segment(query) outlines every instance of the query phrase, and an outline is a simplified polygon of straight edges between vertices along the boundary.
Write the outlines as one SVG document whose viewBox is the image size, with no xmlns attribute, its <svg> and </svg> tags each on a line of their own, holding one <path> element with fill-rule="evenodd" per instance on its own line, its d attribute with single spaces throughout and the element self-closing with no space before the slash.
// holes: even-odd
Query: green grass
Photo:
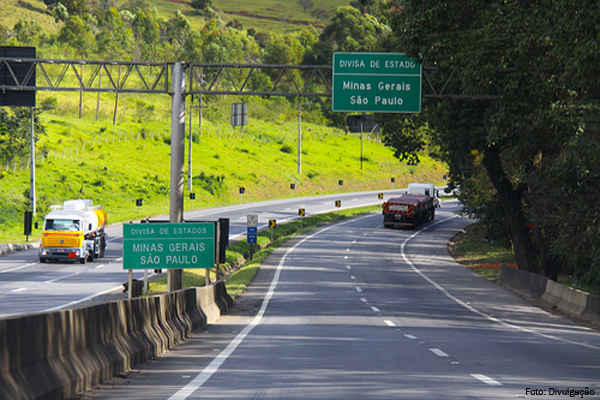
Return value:
<svg viewBox="0 0 600 400">
<path fill-rule="evenodd" d="M 451 252 L 456 261 L 467 267 L 476 273 L 488 279 L 493 280 L 498 276 L 501 264 L 516 265 L 513 251 L 490 241 L 485 239 L 484 230 L 480 225 L 475 224 L 468 227 L 455 238 L 456 242 L 451 247 Z M 558 283 L 579 290 L 596 295 L 600 295 L 600 291 L 593 287 L 591 287 L 575 277 L 559 274 Z"/>
<path fill-rule="evenodd" d="M 270 108 L 278 116 L 268 121 L 251 118 L 245 130 L 235 130 L 216 112 L 222 109 L 229 110 L 229 102 L 214 100 L 204 112 L 214 115 L 216 122 L 205 120 L 200 130 L 195 118 L 193 126 L 193 189 L 197 199 L 192 202 L 185 192 L 184 210 L 189 210 L 238 203 L 290 197 L 289 183 L 297 184 L 293 196 L 317 195 L 339 192 L 338 180 L 344 180 L 343 192 L 386 189 L 402 187 L 413 181 L 429 181 L 441 185 L 445 169 L 426 157 L 418 167 L 406 166 L 393 157 L 393 151 L 376 142 L 375 137 L 363 142 L 365 162 L 360 170 L 360 140 L 358 136 L 312 123 L 310 113 L 303 114 L 302 173 L 297 174 L 297 121 L 294 107 L 282 99 L 272 102 Z M 37 157 L 36 170 L 37 222 L 41 221 L 51 205 L 72 198 L 90 198 L 107 209 L 110 223 L 158 215 L 167 215 L 169 211 L 170 141 L 170 108 L 167 96 L 141 99 L 155 105 L 155 110 L 140 118 L 131 96 L 121 96 L 118 123 L 114 126 L 109 112 L 102 113 L 99 121 L 94 121 L 96 98 L 84 98 L 84 118 L 78 119 L 75 96 L 61 93 L 39 93 L 42 102 L 45 95 L 55 97 L 59 106 L 55 111 L 44 111 L 41 118 L 48 131 L 37 144 L 38 153 L 44 150 L 45 158 Z M 29 169 L 25 158 L 20 165 L 1 166 L 0 174 L 0 242 L 24 241 L 22 234 L 22 218 L 29 194 Z M 102 112 L 111 107 L 111 99 L 102 99 Z M 140 209 L 134 205 L 137 198 L 144 198 L 144 204 Z M 250 110 L 270 106 L 251 103 Z M 247 188 L 243 197 L 239 195 L 239 186 Z M 394 186 L 390 183 L 390 177 L 397 177 Z"/>
<path fill-rule="evenodd" d="M 514 252 L 510 249 L 508 249 L 486 239 L 484 229 L 477 223 L 466 228 L 462 233 L 457 236 L 452 253 L 456 261 L 467 267 L 476 273 L 488 279 L 493 279 L 498 275 L 501 264 L 515 264 Z"/>
<path fill-rule="evenodd" d="M 47 7 L 42 0 L 1 0 L 0 25 L 12 29 L 19 19 L 32 18 L 44 27 L 45 32 L 49 33 L 58 31 L 62 25 L 55 22 L 54 18 L 46 13 Z"/>
</svg>

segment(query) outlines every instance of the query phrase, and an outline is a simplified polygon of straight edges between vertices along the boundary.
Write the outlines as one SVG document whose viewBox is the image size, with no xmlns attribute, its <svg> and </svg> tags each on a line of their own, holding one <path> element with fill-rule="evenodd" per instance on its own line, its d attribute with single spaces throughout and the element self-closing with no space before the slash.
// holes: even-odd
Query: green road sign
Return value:
<svg viewBox="0 0 600 400">
<path fill-rule="evenodd" d="M 159 223 L 123 224 L 123 269 L 178 269 L 201 268 L 214 268 L 215 260 L 215 227 L 213 223 L 208 222 L 204 223 Z"/>
<path fill-rule="evenodd" d="M 375 112 L 398 113 L 417 113 L 421 112 L 422 78 L 422 65 L 414 59 L 410 59 L 401 53 L 353 53 L 335 52 L 333 56 L 332 97 L 332 110 L 340 112 Z"/>
</svg>

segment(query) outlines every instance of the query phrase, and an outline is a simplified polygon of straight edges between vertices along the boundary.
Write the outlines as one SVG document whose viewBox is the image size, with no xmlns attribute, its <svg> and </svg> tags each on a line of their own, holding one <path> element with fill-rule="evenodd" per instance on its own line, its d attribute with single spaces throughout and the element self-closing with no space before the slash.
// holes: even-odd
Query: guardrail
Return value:
<svg viewBox="0 0 600 400">
<path fill-rule="evenodd" d="M 180 342 L 195 329 L 212 323 L 234 303 L 227 293 L 224 282 L 220 281 L 209 286 L 186 289 L 151 297 L 109 302 L 78 309 L 24 315 L 0 320 L 0 399 L 54 399 L 67 398 L 77 393 L 88 389 L 120 372 L 126 371 L 141 362 L 165 352 Z"/>
</svg>

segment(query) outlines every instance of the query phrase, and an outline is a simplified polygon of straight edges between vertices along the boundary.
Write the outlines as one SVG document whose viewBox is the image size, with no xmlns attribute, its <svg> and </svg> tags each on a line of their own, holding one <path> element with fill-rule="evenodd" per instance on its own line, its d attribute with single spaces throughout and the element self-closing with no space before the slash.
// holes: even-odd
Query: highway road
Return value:
<svg viewBox="0 0 600 400">
<path fill-rule="evenodd" d="M 578 391 L 589 391 L 582 398 L 600 398 L 600 333 L 530 305 L 514 294 L 458 265 L 447 253 L 447 241 L 471 221 L 455 216 L 456 202 L 447 202 L 438 212 L 435 220 L 416 230 L 392 230 L 382 228 L 381 215 L 369 215 L 322 228 L 289 242 L 267 259 L 251 287 L 238 301 L 233 310 L 205 330 L 194 332 L 191 338 L 166 355 L 139 366 L 135 371 L 100 386 L 82 396 L 84 400 L 128 399 L 362 399 L 454 400 L 535 398 L 570 399 Z"/>
<path fill-rule="evenodd" d="M 122 225 L 118 224 L 107 227 L 109 237 L 108 246 L 105 257 L 86 264 L 52 263 L 39 264 L 36 249 L 0 256 L 0 318 L 27 313 L 85 306 L 95 301 L 102 301 L 120 296 L 125 299 L 125 294 L 121 294 L 123 283 L 127 281 L 128 275 L 122 264 Z M 256 203 L 246 203 L 233 206 L 192 211 L 184 214 L 185 220 L 198 220 L 215 221 L 220 218 L 230 218 L 230 239 L 235 241 L 245 238 L 247 215 L 256 213 L 259 217 L 259 228 L 265 228 L 270 219 L 276 219 L 278 224 L 298 218 L 298 208 L 304 208 L 307 216 L 336 210 L 335 201 L 342 200 L 342 209 L 382 203 L 378 198 L 378 193 L 385 193 L 385 199 L 402 190 L 394 190 L 354 193 L 343 193 L 331 195 L 310 197 L 300 197 Z M 138 270 L 134 274 L 134 279 L 143 279 L 143 272 Z M 168 216 L 155 218 L 168 220 Z"/>
</svg>

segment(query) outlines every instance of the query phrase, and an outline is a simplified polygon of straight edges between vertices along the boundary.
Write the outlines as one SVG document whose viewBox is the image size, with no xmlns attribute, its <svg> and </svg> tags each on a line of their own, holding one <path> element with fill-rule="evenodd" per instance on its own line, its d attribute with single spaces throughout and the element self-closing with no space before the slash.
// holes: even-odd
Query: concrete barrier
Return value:
<svg viewBox="0 0 600 400">
<path fill-rule="evenodd" d="M 508 287 L 516 291 L 524 293 L 535 298 L 541 298 L 545 292 L 548 279 L 545 277 L 529 272 L 520 270 L 516 268 L 503 264 L 500 267 L 500 272 L 496 280 L 500 284 Z"/>
<path fill-rule="evenodd" d="M 3 255 L 19 251 L 37 248 L 41 247 L 40 246 L 40 242 L 38 241 L 33 243 L 17 244 L 0 244 L 0 255 Z"/>
<path fill-rule="evenodd" d="M 222 281 L 206 287 L 192 288 L 153 297 L 103 303 L 79 309 L 33 314 L 0 320 L 0 399 L 62 399 L 88 389 L 120 372 L 130 369 L 138 363 L 160 354 L 172 348 L 195 329 L 213 322 L 233 303 Z"/>
<path fill-rule="evenodd" d="M 589 295 L 587 301 L 586 310 L 582 313 L 582 317 L 590 320 L 595 321 L 600 323 L 600 296 L 594 295 Z"/>
<path fill-rule="evenodd" d="M 542 300 L 554 307 L 560 310 L 577 316 L 581 316 L 585 310 L 587 305 L 587 300 L 588 294 L 571 288 L 566 287 L 548 279 L 548 283 L 545 292 L 542 296 Z"/>
<path fill-rule="evenodd" d="M 564 312 L 570 315 L 583 318 L 594 323 L 600 323 L 600 297 L 573 289 L 557 283 L 539 275 L 502 265 L 500 273 L 496 279 L 496 282 L 514 291 L 524 293 L 542 301 L 548 305 Z"/>
</svg>

